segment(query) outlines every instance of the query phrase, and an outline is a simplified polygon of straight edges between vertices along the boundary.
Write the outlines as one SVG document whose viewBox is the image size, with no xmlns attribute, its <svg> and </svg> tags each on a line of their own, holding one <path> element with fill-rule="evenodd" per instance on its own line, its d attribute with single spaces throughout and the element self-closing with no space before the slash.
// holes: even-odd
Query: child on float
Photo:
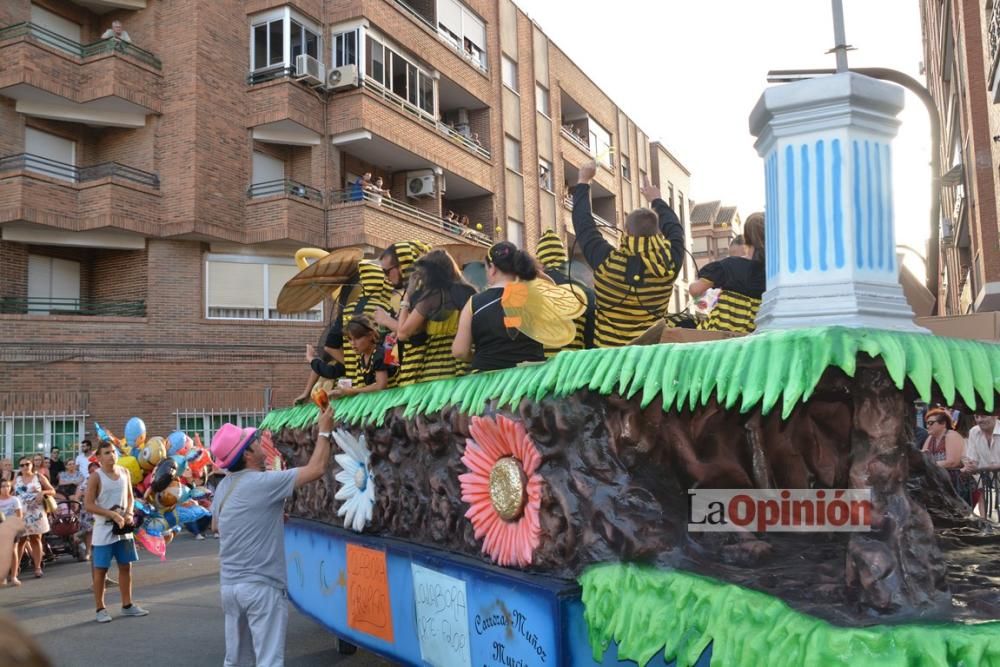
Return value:
<svg viewBox="0 0 1000 667">
<path fill-rule="evenodd" d="M 352 318 L 345 328 L 349 342 L 355 353 L 356 367 L 355 374 L 348 376 L 362 379 L 364 384 L 359 386 L 345 383 L 335 388 L 329 395 L 333 398 L 339 398 L 388 389 L 400 368 L 392 352 L 384 343 L 377 324 L 369 315 L 359 315 Z"/>
</svg>

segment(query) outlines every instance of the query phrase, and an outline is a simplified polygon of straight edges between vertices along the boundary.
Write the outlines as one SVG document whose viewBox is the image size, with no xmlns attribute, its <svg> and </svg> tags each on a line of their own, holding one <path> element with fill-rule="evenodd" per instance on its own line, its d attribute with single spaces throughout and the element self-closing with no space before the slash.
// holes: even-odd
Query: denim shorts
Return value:
<svg viewBox="0 0 1000 667">
<path fill-rule="evenodd" d="M 109 569 L 112 557 L 116 560 L 119 565 L 126 565 L 133 562 L 138 561 L 138 554 L 135 546 L 134 539 L 124 539 L 110 544 L 93 546 L 92 551 L 92 562 L 94 567 L 100 569 Z"/>
</svg>

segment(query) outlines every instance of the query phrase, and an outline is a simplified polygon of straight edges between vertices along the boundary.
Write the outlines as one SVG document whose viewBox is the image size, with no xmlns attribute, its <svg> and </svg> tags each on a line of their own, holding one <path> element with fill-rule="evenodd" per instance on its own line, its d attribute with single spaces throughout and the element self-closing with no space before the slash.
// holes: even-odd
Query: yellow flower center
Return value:
<svg viewBox="0 0 1000 667">
<path fill-rule="evenodd" d="M 506 521 L 513 521 L 521 515 L 525 501 L 525 491 L 526 479 L 519 461 L 512 457 L 504 457 L 497 460 L 490 473 L 489 485 L 491 504 L 500 517 Z"/>
</svg>

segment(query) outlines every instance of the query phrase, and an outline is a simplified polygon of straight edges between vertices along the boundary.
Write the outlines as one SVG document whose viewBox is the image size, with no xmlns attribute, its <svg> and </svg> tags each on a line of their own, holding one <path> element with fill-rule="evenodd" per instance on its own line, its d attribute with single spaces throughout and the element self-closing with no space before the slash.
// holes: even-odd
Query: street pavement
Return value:
<svg viewBox="0 0 1000 667">
<path fill-rule="evenodd" d="M 21 628 L 35 636 L 55 667 L 97 666 L 142 667 L 163 663 L 193 667 L 224 664 L 224 622 L 219 595 L 218 540 L 194 541 L 189 534 L 180 535 L 168 548 L 164 563 L 140 548 L 140 562 L 134 566 L 134 599 L 151 613 L 147 617 L 120 618 L 121 603 L 117 587 L 111 587 L 105 597 L 107 607 L 115 618 L 110 624 L 96 624 L 89 565 L 64 556 L 47 565 L 43 579 L 34 579 L 30 569 L 21 575 L 22 587 L 0 588 L 0 610 L 15 617 Z M 285 664 L 289 667 L 314 667 L 333 665 L 348 667 L 383 667 L 393 664 L 360 650 L 352 656 L 339 655 L 333 635 L 290 605 Z"/>
</svg>

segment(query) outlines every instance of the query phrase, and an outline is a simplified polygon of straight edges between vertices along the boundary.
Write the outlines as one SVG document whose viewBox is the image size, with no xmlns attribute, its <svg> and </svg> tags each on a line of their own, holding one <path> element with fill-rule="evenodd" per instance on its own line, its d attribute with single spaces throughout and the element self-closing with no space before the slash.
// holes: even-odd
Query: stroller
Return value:
<svg viewBox="0 0 1000 667">
<path fill-rule="evenodd" d="M 83 561 L 86 557 L 86 546 L 77 536 L 81 528 L 80 522 L 82 509 L 82 503 L 71 500 L 58 500 L 56 512 L 50 515 L 50 531 L 44 536 L 44 544 L 47 561 L 50 555 L 53 560 L 60 555 L 66 554 L 71 555 L 78 561 Z"/>
</svg>

